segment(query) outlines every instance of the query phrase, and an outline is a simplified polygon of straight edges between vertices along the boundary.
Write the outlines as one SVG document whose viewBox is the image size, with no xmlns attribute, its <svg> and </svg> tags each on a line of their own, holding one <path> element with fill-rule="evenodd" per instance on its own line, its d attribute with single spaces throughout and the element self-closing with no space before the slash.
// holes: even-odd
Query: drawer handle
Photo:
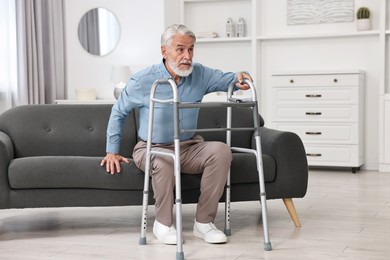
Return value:
<svg viewBox="0 0 390 260">
<path fill-rule="evenodd" d="M 322 112 L 306 112 L 306 115 L 322 115 Z"/>
<path fill-rule="evenodd" d="M 306 132 L 306 135 L 320 135 L 323 133 L 321 132 Z"/>
<path fill-rule="evenodd" d="M 309 98 L 319 98 L 323 96 L 320 94 L 307 94 L 306 97 Z"/>
<path fill-rule="evenodd" d="M 338 79 L 336 78 L 333 80 L 336 84 L 338 81 Z"/>
<path fill-rule="evenodd" d="M 290 79 L 290 83 L 294 83 L 294 80 L 292 79 Z"/>
<path fill-rule="evenodd" d="M 308 153 L 305 155 L 312 157 L 320 157 L 323 155 L 319 153 Z"/>
</svg>

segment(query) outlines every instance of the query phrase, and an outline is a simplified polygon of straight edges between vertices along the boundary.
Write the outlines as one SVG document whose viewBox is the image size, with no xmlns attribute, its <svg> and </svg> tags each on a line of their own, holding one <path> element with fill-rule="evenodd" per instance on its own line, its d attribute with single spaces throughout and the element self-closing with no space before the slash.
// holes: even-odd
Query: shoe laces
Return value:
<svg viewBox="0 0 390 260">
<path fill-rule="evenodd" d="M 210 222 L 209 225 L 210 225 L 212 229 L 218 230 L 214 223 L 212 222 Z"/>
<path fill-rule="evenodd" d="M 208 227 L 210 228 L 207 232 L 215 231 L 219 231 L 218 230 L 214 223 L 213 222 L 209 222 L 211 223 L 208 223 Z"/>
<path fill-rule="evenodd" d="M 175 232 L 176 230 L 175 226 L 173 225 L 169 227 L 168 230 L 169 234 L 171 232 Z"/>
</svg>

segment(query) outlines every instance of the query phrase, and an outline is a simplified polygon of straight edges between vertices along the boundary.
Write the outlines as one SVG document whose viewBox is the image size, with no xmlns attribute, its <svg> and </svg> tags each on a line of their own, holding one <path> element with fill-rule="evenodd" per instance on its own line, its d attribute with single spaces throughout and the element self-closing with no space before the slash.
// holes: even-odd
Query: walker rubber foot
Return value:
<svg viewBox="0 0 390 260">
<path fill-rule="evenodd" d="M 267 251 L 271 251 L 272 249 L 271 243 L 269 242 L 265 243 L 264 244 L 264 250 Z"/>
<path fill-rule="evenodd" d="M 227 229 L 225 227 L 224 232 L 226 236 L 231 236 L 231 229 L 229 229 L 231 228 Z"/>
<path fill-rule="evenodd" d="M 182 252 L 177 252 L 176 255 L 176 260 L 184 260 L 184 253 Z"/>
<path fill-rule="evenodd" d="M 142 236 L 139 240 L 139 245 L 146 245 L 146 237 L 143 237 L 142 239 Z"/>
</svg>

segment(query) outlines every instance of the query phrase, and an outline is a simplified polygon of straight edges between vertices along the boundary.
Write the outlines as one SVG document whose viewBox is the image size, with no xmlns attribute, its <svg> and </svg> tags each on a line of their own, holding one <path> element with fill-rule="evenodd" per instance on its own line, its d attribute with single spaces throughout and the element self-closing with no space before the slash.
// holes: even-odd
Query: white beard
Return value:
<svg viewBox="0 0 390 260">
<path fill-rule="evenodd" d="M 170 61 L 168 61 L 168 63 L 173 72 L 177 75 L 181 77 L 185 77 L 189 76 L 192 72 L 193 70 L 193 68 L 192 63 L 190 67 L 190 68 L 186 70 L 182 70 L 178 67 L 176 67 L 174 63 Z"/>
</svg>

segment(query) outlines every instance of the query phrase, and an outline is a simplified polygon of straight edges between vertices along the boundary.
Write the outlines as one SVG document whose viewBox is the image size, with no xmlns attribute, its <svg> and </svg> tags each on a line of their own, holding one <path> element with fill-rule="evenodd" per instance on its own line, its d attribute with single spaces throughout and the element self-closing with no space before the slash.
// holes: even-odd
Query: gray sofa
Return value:
<svg viewBox="0 0 390 260">
<path fill-rule="evenodd" d="M 105 153 L 106 131 L 111 105 L 31 105 L 13 108 L 0 115 L 0 208 L 66 207 L 83 206 L 103 206 L 142 205 L 144 174 L 132 163 L 123 165 L 122 174 L 110 175 L 99 164 Z M 304 147 L 299 137 L 295 134 L 261 127 L 261 137 L 267 199 L 283 199 L 296 226 L 300 225 L 292 202 L 292 198 L 303 198 L 307 190 L 308 170 Z M 259 200 L 259 187 L 255 156 L 250 154 L 234 153 L 231 171 L 231 202 Z M 138 115 L 135 111 L 126 118 L 121 149 L 121 155 L 131 158 L 133 148 L 137 142 L 137 125 Z M 224 127 L 226 123 L 226 108 L 201 108 L 198 125 L 199 128 Z M 182 174 L 182 191 L 183 203 L 196 203 L 199 195 L 200 176 Z M 233 126 L 247 126 L 253 123 L 253 115 L 250 108 L 233 109 Z M 232 132 L 232 146 L 250 147 L 254 145 L 252 132 Z M 208 132 L 201 135 L 207 140 L 225 141 L 225 132 Z M 153 194 L 150 194 L 150 203 L 153 204 Z"/>
</svg>

